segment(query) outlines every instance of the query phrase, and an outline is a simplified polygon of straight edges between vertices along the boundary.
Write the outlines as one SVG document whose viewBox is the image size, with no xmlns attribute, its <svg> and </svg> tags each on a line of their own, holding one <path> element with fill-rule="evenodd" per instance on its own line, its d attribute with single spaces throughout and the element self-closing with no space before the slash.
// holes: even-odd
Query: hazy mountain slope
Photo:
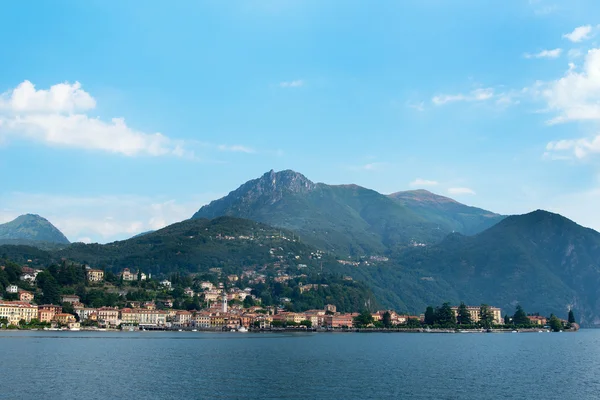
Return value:
<svg viewBox="0 0 600 400">
<path fill-rule="evenodd" d="M 502 220 L 504 216 L 482 209 L 465 205 L 447 197 L 437 195 L 426 190 L 414 190 L 393 193 L 388 196 L 430 222 L 436 224 L 445 231 L 452 232 L 457 232 L 467 235 L 472 235 L 484 231 Z"/>
<path fill-rule="evenodd" d="M 68 239 L 54 226 L 46 219 L 37 215 L 31 214 L 18 216 L 15 220 L 0 225 L 0 240 L 26 240 L 52 243 L 69 244 Z"/>
</svg>

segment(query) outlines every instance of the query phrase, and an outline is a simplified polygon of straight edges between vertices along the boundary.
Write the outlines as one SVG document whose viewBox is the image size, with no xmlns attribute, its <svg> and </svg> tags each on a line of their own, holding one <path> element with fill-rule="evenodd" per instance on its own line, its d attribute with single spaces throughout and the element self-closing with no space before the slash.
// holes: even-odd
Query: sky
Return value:
<svg viewBox="0 0 600 400">
<path fill-rule="evenodd" d="M 294 169 L 313 181 L 332 184 L 353 183 L 385 193 L 421 188 L 502 214 L 523 214 L 540 208 L 560 213 L 583 225 L 600 231 L 600 31 L 600 2 L 593 0 L 507 0 L 501 3 L 480 0 L 332 1 L 325 0 L 165 1 L 110 0 L 60 1 L 47 2 L 1 2 L 0 99 L 0 224 L 27 212 L 48 218 L 73 241 L 106 243 L 189 218 L 198 208 L 270 170 Z"/>
</svg>

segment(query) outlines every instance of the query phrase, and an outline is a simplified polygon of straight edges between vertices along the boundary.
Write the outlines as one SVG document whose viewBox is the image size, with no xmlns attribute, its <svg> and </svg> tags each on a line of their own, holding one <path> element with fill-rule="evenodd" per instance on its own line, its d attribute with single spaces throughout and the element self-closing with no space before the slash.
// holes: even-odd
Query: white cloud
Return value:
<svg viewBox="0 0 600 400">
<path fill-rule="evenodd" d="M 87 241 L 104 243 L 128 238 L 134 235 L 145 231 L 159 229 L 167 225 L 190 218 L 201 206 L 223 195 L 210 193 L 193 196 L 189 201 L 181 202 L 169 198 L 125 195 L 110 195 L 94 197 L 72 196 L 32 193 L 5 193 L 0 199 L 0 223 L 7 222 L 22 214 L 29 213 L 36 213 L 46 218 L 65 234 L 69 239 L 77 241 Z"/>
<path fill-rule="evenodd" d="M 575 43 L 583 41 L 590 38 L 592 33 L 593 29 L 591 25 L 587 25 L 583 26 L 580 26 L 576 28 L 571 32 L 563 35 L 563 37 Z"/>
<path fill-rule="evenodd" d="M 415 111 L 423 112 L 425 109 L 425 104 L 422 100 L 421 102 L 415 103 L 408 102 L 407 105 L 408 107 L 417 110 Z"/>
<path fill-rule="evenodd" d="M 304 81 L 302 80 L 294 80 L 292 81 L 284 81 L 279 83 L 279 87 L 284 88 L 295 88 L 304 86 Z"/>
<path fill-rule="evenodd" d="M 91 95 L 83 90 L 79 82 L 73 84 L 63 83 L 51 86 L 49 90 L 37 90 L 31 82 L 25 81 L 13 89 L 0 95 L 0 139 L 15 138 L 22 138 L 50 145 L 104 151 L 128 156 L 143 155 L 159 156 L 164 155 L 185 156 L 191 153 L 184 151 L 183 142 L 174 140 L 160 133 L 149 134 L 130 128 L 123 118 L 114 118 L 107 122 L 84 113 L 95 108 L 96 102 Z"/>
<path fill-rule="evenodd" d="M 432 99 L 433 104 L 438 105 L 443 105 L 449 103 L 463 101 L 471 102 L 474 101 L 485 101 L 490 99 L 494 97 L 494 88 L 479 88 L 472 91 L 467 94 L 443 94 L 435 96 Z"/>
<path fill-rule="evenodd" d="M 527 53 L 524 54 L 524 57 L 529 59 L 532 58 L 558 58 L 561 54 L 563 49 L 559 48 L 555 48 L 557 49 L 549 50 L 543 50 L 538 53 L 533 54 Z"/>
<path fill-rule="evenodd" d="M 249 147 L 240 145 L 219 145 L 218 148 L 220 151 L 235 152 L 239 152 L 251 154 L 256 152 L 255 150 Z"/>
<path fill-rule="evenodd" d="M 557 113 L 556 117 L 549 121 L 550 124 L 562 123 L 570 121 L 595 120 L 600 120 L 600 49 L 591 49 L 587 54 L 581 72 L 573 63 L 569 63 L 569 68 L 562 78 L 548 83 L 537 83 L 533 88 L 533 92 L 547 101 L 548 110 Z"/>
<path fill-rule="evenodd" d="M 583 159 L 590 155 L 600 153 L 600 135 L 590 138 L 584 138 L 554 141 L 547 144 L 546 148 L 547 152 L 546 154 L 550 156 L 554 159 L 567 159 L 568 157 L 553 154 L 556 153 L 567 152 L 572 154 L 578 159 Z"/>
<path fill-rule="evenodd" d="M 418 178 L 408 184 L 412 187 L 417 187 L 434 186 L 438 185 L 438 182 L 433 180 L 429 180 Z"/>
<path fill-rule="evenodd" d="M 454 187 L 448 189 L 448 193 L 452 195 L 474 195 L 476 194 L 474 190 L 470 188 L 466 187 Z"/>
</svg>

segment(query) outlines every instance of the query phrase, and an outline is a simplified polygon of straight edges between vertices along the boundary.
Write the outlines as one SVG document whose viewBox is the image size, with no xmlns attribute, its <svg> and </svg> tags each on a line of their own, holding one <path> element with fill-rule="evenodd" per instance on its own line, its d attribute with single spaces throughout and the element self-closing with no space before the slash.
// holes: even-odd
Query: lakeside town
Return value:
<svg viewBox="0 0 600 400">
<path fill-rule="evenodd" d="M 29 289 L 48 272 L 26 266 L 14 270 L 19 272 L 19 284 L 8 284 L 0 304 L 0 328 L 9 329 L 92 330 L 208 330 L 213 331 L 286 330 L 323 330 L 384 329 L 423 331 L 457 329 L 465 330 L 500 329 L 541 329 L 559 331 L 577 328 L 571 311 L 568 320 L 561 320 L 553 315 L 548 318 L 535 314 L 527 315 L 519 305 L 514 316 L 503 315 L 500 308 L 485 305 L 475 306 L 444 304 L 437 308 L 429 307 L 422 315 L 409 315 L 390 310 L 370 311 L 366 308 L 360 312 L 340 312 L 335 304 L 326 304 L 321 308 L 294 311 L 290 298 L 280 297 L 280 304 L 264 305 L 254 289 L 239 284 L 242 278 L 251 283 L 263 283 L 265 277 L 252 272 L 239 275 L 226 275 L 222 281 L 192 280 L 175 276 L 179 280 L 176 285 L 169 279 L 153 280 L 150 274 L 125 268 L 113 277 L 103 270 L 65 263 L 55 273 L 85 272 L 86 285 L 106 289 L 106 278 L 118 284 L 122 289 L 113 294 L 124 300 L 118 305 L 94 307 L 88 299 L 86 304 L 79 294 L 61 294 L 53 304 L 40 301 L 48 298 L 49 293 L 35 293 Z M 149 300 L 133 300 L 131 293 L 147 293 L 143 290 L 131 291 L 132 287 L 139 287 L 151 283 L 165 297 Z M 321 289 L 315 284 L 306 284 L 297 289 L 300 293 Z M 46 291 L 56 290 L 46 282 L 41 282 Z M 181 287 L 181 283 L 194 282 L 193 286 Z M 279 279 L 279 283 L 284 283 L 290 279 Z M 5 272 L 6 266 L 0 266 Z"/>
</svg>

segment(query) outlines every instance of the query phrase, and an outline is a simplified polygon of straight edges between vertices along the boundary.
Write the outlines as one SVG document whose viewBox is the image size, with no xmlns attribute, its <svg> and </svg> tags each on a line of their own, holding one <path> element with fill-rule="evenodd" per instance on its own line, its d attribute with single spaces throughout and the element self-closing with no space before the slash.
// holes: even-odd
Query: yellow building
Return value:
<svg viewBox="0 0 600 400">
<path fill-rule="evenodd" d="M 67 326 L 72 323 L 77 322 L 75 316 L 71 314 L 67 313 L 60 313 L 55 315 L 55 319 L 60 325 L 64 325 Z"/>
<path fill-rule="evenodd" d="M 16 301 L 12 302 L 5 301 L 7 302 L 0 302 L 0 318 L 5 318 L 8 320 L 8 324 L 18 325 L 21 320 L 25 320 L 27 323 L 34 319 L 38 318 L 38 307 L 25 302 L 20 302 Z"/>
<path fill-rule="evenodd" d="M 89 269 L 91 270 L 87 270 L 87 278 L 89 282 L 98 282 L 103 281 L 104 277 L 104 272 L 103 270 L 95 269 Z"/>
<path fill-rule="evenodd" d="M 472 323 L 476 323 L 480 321 L 480 306 L 467 306 L 467 310 L 470 312 Z M 494 323 L 495 324 L 499 325 L 503 324 L 503 320 L 500 308 L 490 306 L 489 308 L 493 315 Z M 453 313 L 454 311 L 455 316 L 458 315 L 458 307 L 454 306 L 456 307 L 452 307 Z"/>
</svg>

